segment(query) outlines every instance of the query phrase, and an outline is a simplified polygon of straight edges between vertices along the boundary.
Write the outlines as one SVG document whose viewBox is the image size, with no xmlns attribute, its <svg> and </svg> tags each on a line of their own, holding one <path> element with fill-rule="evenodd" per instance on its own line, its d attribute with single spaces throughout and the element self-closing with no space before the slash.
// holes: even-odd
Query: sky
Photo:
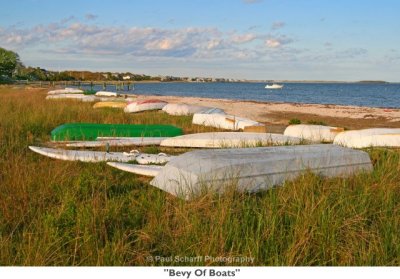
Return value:
<svg viewBox="0 0 400 279">
<path fill-rule="evenodd" d="M 373 80 L 400 81 L 400 1 L 396 0 L 170 0 L 84 0 L 78 1 L 20 0 L 16 1 L 0 0 L 0 47 L 17 52 L 25 65 L 55 70 L 79 70 L 129 72 L 156 76 L 160 75 L 212 77 L 258 80 L 339 80 L 346 81 Z"/>
</svg>

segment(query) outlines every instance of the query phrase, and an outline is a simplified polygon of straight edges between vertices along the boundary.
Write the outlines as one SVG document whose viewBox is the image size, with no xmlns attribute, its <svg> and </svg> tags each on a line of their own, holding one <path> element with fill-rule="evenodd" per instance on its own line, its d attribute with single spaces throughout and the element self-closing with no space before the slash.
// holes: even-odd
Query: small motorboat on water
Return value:
<svg viewBox="0 0 400 279">
<path fill-rule="evenodd" d="M 275 84 L 269 85 L 267 84 L 265 87 L 265 89 L 282 89 L 283 87 L 283 85 L 277 84 L 273 83 Z"/>
</svg>

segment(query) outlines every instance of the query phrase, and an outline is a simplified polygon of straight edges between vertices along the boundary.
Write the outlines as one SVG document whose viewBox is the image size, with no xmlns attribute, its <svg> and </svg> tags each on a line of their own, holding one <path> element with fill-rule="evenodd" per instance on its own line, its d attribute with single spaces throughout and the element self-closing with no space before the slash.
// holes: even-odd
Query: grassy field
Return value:
<svg viewBox="0 0 400 279">
<path fill-rule="evenodd" d="M 44 100 L 46 90 L 18 90 L 5 87 L 0 89 L 0 265 L 221 265 L 225 263 L 201 260 L 193 262 L 159 262 L 155 256 L 174 256 L 253 257 L 255 262 L 246 262 L 242 265 L 400 265 L 400 151 L 386 149 L 368 150 L 374 163 L 374 172 L 349 178 L 324 179 L 309 173 L 280 187 L 256 195 L 242 194 L 232 191 L 222 196 L 207 194 L 188 202 L 177 199 L 149 185 L 149 179 L 113 169 L 104 164 L 90 164 L 52 160 L 29 151 L 28 145 L 44 143 L 49 140 L 50 131 L 58 125 L 69 122 L 124 123 L 148 123 L 173 124 L 183 128 L 186 133 L 210 131 L 210 129 L 192 125 L 190 117 L 172 117 L 158 111 L 133 115 L 110 109 L 95 110 L 87 103 Z M 158 148 L 152 147 L 146 151 L 159 152 Z"/>
</svg>

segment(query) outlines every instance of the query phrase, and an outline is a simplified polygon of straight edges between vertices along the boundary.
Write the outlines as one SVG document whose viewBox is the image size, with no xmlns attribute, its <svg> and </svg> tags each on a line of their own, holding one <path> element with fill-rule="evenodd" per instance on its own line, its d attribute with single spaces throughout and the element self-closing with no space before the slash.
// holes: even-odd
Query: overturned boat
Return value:
<svg viewBox="0 0 400 279">
<path fill-rule="evenodd" d="M 84 92 L 83 90 L 75 88 L 70 88 L 66 87 L 68 88 L 52 90 L 47 93 L 49 95 L 66 94 L 83 94 Z"/>
<path fill-rule="evenodd" d="M 171 125 L 154 125 L 132 124 L 109 124 L 87 123 L 67 123 L 57 127 L 51 131 L 51 137 L 52 141 L 88 141 L 95 140 L 99 137 L 137 137 L 141 138 L 146 137 L 168 137 L 182 135 L 182 129 Z"/>
<path fill-rule="evenodd" d="M 129 113 L 134 113 L 152 110 L 161 110 L 168 103 L 161 100 L 153 99 L 148 99 L 150 100 L 145 100 L 132 102 L 127 105 L 124 109 L 124 112 Z"/>
<path fill-rule="evenodd" d="M 296 125 L 291 125 L 286 128 L 283 135 L 289 136 L 298 137 L 305 140 L 316 143 L 325 142 L 333 142 L 334 138 L 340 133 L 344 131 L 344 128 L 338 127 L 327 126 L 319 125 L 315 125 L 300 124 Z"/>
<path fill-rule="evenodd" d="M 127 146 L 144 146 L 159 145 L 164 140 L 168 137 L 97 137 L 96 141 L 77 141 L 65 143 L 67 147 L 87 147 L 91 148 L 95 147 L 118 146 L 122 147 Z"/>
<path fill-rule="evenodd" d="M 265 133 L 239 132 L 212 132 L 208 133 L 201 133 L 191 134 L 167 138 L 162 141 L 159 145 L 169 147 L 178 147 L 201 148 L 212 148 L 253 147 L 271 145 L 285 145 L 298 144 L 301 142 L 301 138 L 292 137 L 279 134 Z"/>
<path fill-rule="evenodd" d="M 98 151 L 76 150 L 70 150 L 50 148 L 45 147 L 29 146 L 30 150 L 37 153 L 50 158 L 68 161 L 95 162 L 108 162 L 112 161 L 119 162 L 124 162 L 135 161 L 140 164 L 160 164 L 168 162 L 173 157 L 168 155 L 164 153 L 154 154 L 141 153 L 137 150 L 133 150 L 130 152 L 108 152 Z"/>
<path fill-rule="evenodd" d="M 372 170 L 372 165 L 368 153 L 334 145 L 307 145 L 253 148 L 201 150 L 189 152 L 174 158 L 164 167 L 157 174 L 151 182 L 152 185 L 176 196 L 186 199 L 190 199 L 205 190 L 210 190 L 222 193 L 228 187 L 234 186 L 238 191 L 253 192 L 267 189 L 280 184 L 289 179 L 293 179 L 308 170 L 319 175 L 330 177 L 351 175 L 358 172 Z"/>
<path fill-rule="evenodd" d="M 211 113 L 213 114 L 205 113 L 195 113 L 193 117 L 192 123 L 194 124 L 213 127 L 222 129 L 231 130 L 243 130 L 249 126 L 264 126 L 260 123 L 246 118 L 240 117 L 233 115 L 219 114 Z"/>
<path fill-rule="evenodd" d="M 371 128 L 369 129 L 355 130 L 342 132 L 337 135 L 334 140 L 334 144 L 340 145 L 353 148 L 381 147 L 400 147 L 400 128 Z"/>
<path fill-rule="evenodd" d="M 222 109 L 208 107 L 202 106 L 185 104 L 181 104 L 169 103 L 162 108 L 162 110 L 171 115 L 191 115 L 197 113 L 219 113 L 223 114 L 224 113 Z"/>
</svg>

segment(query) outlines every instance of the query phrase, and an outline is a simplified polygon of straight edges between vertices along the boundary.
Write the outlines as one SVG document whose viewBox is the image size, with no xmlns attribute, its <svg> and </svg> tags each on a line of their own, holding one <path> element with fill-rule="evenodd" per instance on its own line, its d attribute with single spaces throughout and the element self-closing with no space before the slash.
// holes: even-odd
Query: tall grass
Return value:
<svg viewBox="0 0 400 279">
<path fill-rule="evenodd" d="M 30 152 L 26 146 L 48 141 L 50 132 L 56 126 L 66 122 L 135 123 L 157 123 L 174 124 L 184 129 L 186 133 L 210 131 L 212 129 L 191 125 L 190 117 L 173 117 L 157 112 L 129 115 L 117 110 L 92 110 L 91 104 L 75 102 L 45 101 L 43 91 L 0 89 L 0 265 L 163 265 L 149 256 L 241 256 L 254 257 L 254 265 L 398 265 L 400 260 L 400 151 L 387 149 L 368 149 L 374 164 L 374 171 L 369 174 L 361 174 L 348 178 L 325 179 L 308 173 L 280 187 L 257 194 L 241 194 L 232 190 L 221 196 L 207 193 L 191 201 L 182 201 L 148 185 L 149 179 L 112 169 L 105 164 L 90 164 L 52 160 Z M 172 265 L 221 264 L 202 260 L 197 262 L 169 262 L 164 264 Z"/>
</svg>

